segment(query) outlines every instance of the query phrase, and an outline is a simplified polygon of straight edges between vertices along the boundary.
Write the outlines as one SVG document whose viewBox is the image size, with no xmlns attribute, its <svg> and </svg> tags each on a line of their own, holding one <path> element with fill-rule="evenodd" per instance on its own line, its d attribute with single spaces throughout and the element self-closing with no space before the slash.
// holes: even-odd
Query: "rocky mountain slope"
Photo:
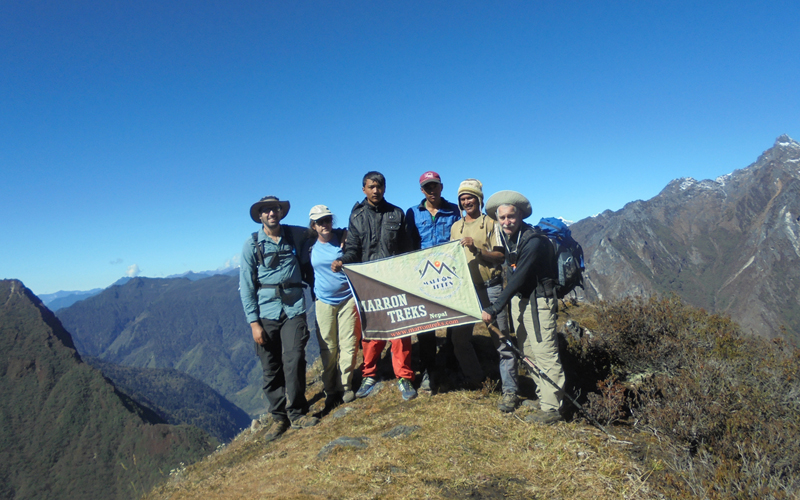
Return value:
<svg viewBox="0 0 800 500">
<path fill-rule="evenodd" d="M 0 498 L 33 499 L 101 498 L 118 499 L 138 497 L 180 464 L 192 462 L 215 450 L 217 441 L 196 427 L 168 425 L 150 410 L 141 406 L 119 391 L 95 369 L 82 362 L 74 347 L 71 337 L 58 320 L 22 283 L 16 280 L 1 280 L 0 285 L 0 414 Z"/>
<path fill-rule="evenodd" d="M 583 245 L 588 269 L 586 296 L 590 298 L 611 299 L 625 296 L 675 293 L 691 304 L 716 312 L 727 313 L 748 331 L 770 337 L 781 336 L 800 341 L 800 145 L 784 134 L 750 166 L 713 180 L 677 179 L 668 184 L 661 193 L 649 200 L 632 202 L 617 212 L 607 211 L 597 216 L 579 221 L 571 226 L 574 237 Z"/>
</svg>

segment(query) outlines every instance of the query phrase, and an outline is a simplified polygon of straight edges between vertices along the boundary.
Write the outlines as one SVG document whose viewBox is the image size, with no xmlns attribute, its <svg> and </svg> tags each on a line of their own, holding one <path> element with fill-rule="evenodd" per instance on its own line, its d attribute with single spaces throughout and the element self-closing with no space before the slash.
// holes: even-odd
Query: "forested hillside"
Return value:
<svg viewBox="0 0 800 500">
<path fill-rule="evenodd" d="M 154 413 L 120 392 L 95 369 L 83 362 L 74 347 L 71 337 L 58 320 L 22 283 L 16 280 L 2 280 L 0 284 L 0 413 L 0 497 L 20 499 L 85 499 L 90 498 L 121 499 L 136 498 L 182 463 L 190 463 L 215 450 L 218 441 L 196 427 L 168 425 Z"/>
</svg>

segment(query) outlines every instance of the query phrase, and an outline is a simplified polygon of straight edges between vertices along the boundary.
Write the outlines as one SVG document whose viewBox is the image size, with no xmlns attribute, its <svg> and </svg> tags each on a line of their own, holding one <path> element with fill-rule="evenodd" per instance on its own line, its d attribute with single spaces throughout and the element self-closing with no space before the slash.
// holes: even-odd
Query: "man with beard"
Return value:
<svg viewBox="0 0 800 500">
<path fill-rule="evenodd" d="M 276 196 L 266 196 L 251 206 L 250 214 L 253 221 L 261 224 L 261 228 L 246 241 L 242 250 L 240 274 L 240 293 L 243 306 L 263 369 L 263 388 L 273 422 L 264 438 L 268 442 L 280 437 L 289 427 L 299 429 L 317 425 L 318 419 L 307 415 L 308 408 L 305 396 L 306 380 L 305 348 L 309 337 L 306 320 L 301 268 L 296 249 L 301 248 L 306 237 L 306 229 L 298 226 L 281 225 L 281 221 L 288 213 L 290 206 L 289 201 L 280 201 Z"/>
<path fill-rule="evenodd" d="M 535 228 L 522 221 L 531 215 L 531 203 L 522 195 L 514 191 L 501 191 L 493 195 L 487 202 L 487 213 L 495 218 L 502 228 L 505 251 L 505 260 L 509 273 L 506 288 L 490 306 L 484 308 L 482 318 L 487 324 L 494 320 L 502 309 L 511 302 L 511 316 L 517 335 L 518 344 L 525 354 L 532 359 L 559 388 L 557 389 L 537 375 L 533 375 L 541 410 L 529 417 L 528 421 L 549 424 L 564 420 L 560 413 L 565 377 L 559 356 L 557 336 L 555 330 L 557 314 L 557 301 L 554 288 L 557 277 L 554 264 L 554 250 L 548 239 Z"/>
</svg>

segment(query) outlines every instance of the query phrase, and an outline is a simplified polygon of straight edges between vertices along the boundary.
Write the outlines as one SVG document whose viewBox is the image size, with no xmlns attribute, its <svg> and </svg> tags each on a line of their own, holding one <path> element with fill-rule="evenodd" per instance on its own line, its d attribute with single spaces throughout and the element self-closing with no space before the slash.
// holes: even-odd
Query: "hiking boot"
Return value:
<svg viewBox="0 0 800 500">
<path fill-rule="evenodd" d="M 401 393 L 402 398 L 407 401 L 413 399 L 417 397 L 417 393 L 413 387 L 410 380 L 402 378 L 398 380 L 398 386 Z"/>
<path fill-rule="evenodd" d="M 552 410 L 548 411 L 538 411 L 529 415 L 524 420 L 529 423 L 538 423 L 548 425 L 556 423 L 564 420 L 563 416 L 557 411 Z"/>
<path fill-rule="evenodd" d="M 419 389 L 421 391 L 432 392 L 432 385 L 433 387 L 432 378 L 428 370 L 425 370 L 422 376 L 422 380 Z"/>
<path fill-rule="evenodd" d="M 369 395 L 377 383 L 377 379 L 371 377 L 367 377 L 362 380 L 361 385 L 359 389 L 354 396 L 357 398 L 363 398 Z"/>
<path fill-rule="evenodd" d="M 288 430 L 290 426 L 290 422 L 288 420 L 273 418 L 273 423 L 268 430 L 263 439 L 266 443 L 276 440 Z"/>
<path fill-rule="evenodd" d="M 319 419 L 315 417 L 307 415 L 303 415 L 291 421 L 291 428 L 296 429 L 301 429 L 311 427 L 317 425 L 319 421 Z"/>
<path fill-rule="evenodd" d="M 352 390 L 348 390 L 343 393 L 342 398 L 343 403 L 348 403 L 352 402 L 355 398 L 356 397 L 353 391 Z"/>
<path fill-rule="evenodd" d="M 518 399 L 515 393 L 504 393 L 501 398 L 497 406 L 500 411 L 505 413 L 509 413 L 514 412 L 518 403 Z"/>
</svg>

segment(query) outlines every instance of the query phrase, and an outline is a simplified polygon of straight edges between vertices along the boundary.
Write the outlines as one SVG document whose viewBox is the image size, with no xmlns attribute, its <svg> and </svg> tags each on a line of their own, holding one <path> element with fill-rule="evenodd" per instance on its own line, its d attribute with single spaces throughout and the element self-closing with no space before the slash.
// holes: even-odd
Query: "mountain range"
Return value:
<svg viewBox="0 0 800 500">
<path fill-rule="evenodd" d="M 57 315 L 74 339 L 76 348 L 82 355 L 95 357 L 104 362 L 133 367 L 176 369 L 203 382 L 252 416 L 264 413 L 266 405 L 262 389 L 262 370 L 243 310 L 238 290 L 238 274 L 232 275 L 216 275 L 193 281 L 187 278 L 134 278 L 121 286 L 112 286 L 93 296 L 58 311 Z M 307 349 L 307 361 L 312 363 L 320 353 L 315 337 L 312 333 Z"/>
<path fill-rule="evenodd" d="M 60 291 L 49 294 L 41 294 L 37 297 L 52 311 L 56 311 L 69 306 L 77 302 L 98 294 L 103 291 L 103 288 L 97 288 L 87 291 Z M 193 281 L 203 279 L 212 276 L 221 274 L 226 275 L 238 275 L 238 268 L 224 268 L 219 270 L 196 272 L 190 271 L 179 274 L 167 276 L 167 278 L 186 278 Z M 132 277 L 122 277 L 109 286 L 123 285 L 129 281 Z"/>
<path fill-rule="evenodd" d="M 218 441 L 194 426 L 168 424 L 150 409 L 142 406 L 118 390 L 99 371 L 84 363 L 75 348 L 70 335 L 49 309 L 18 280 L 1 280 L 0 285 L 0 413 L 0 498 L 71 499 L 99 498 L 118 499 L 138 497 L 182 463 L 191 463 L 213 451 Z"/>
<path fill-rule="evenodd" d="M 751 333 L 769 337 L 785 337 L 795 342 L 800 341 L 800 144 L 784 134 L 750 166 L 712 180 L 675 179 L 651 200 L 630 202 L 617 212 L 607 211 L 571 225 L 572 235 L 584 248 L 587 270 L 585 297 L 589 299 L 612 299 L 627 296 L 675 293 L 690 304 L 729 315 Z"/>
</svg>

